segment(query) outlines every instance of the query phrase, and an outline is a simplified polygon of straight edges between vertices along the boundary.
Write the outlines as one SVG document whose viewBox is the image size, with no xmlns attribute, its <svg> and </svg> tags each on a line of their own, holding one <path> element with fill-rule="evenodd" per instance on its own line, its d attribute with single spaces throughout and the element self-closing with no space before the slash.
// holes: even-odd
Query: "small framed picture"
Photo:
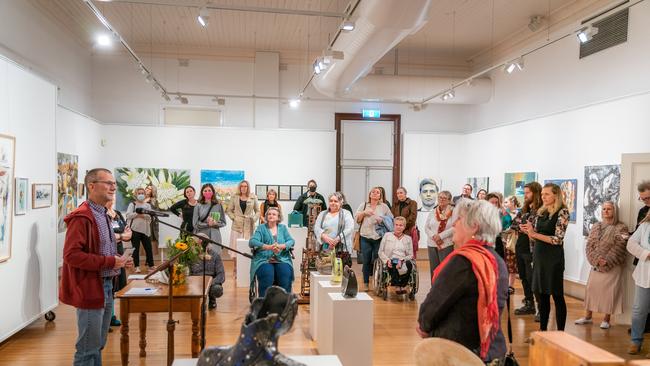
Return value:
<svg viewBox="0 0 650 366">
<path fill-rule="evenodd" d="M 42 184 L 36 183 L 32 185 L 32 208 L 34 209 L 50 207 L 52 204 L 53 188 L 53 184 Z"/>
<path fill-rule="evenodd" d="M 298 185 L 292 185 L 291 187 L 291 191 L 290 200 L 293 201 L 297 201 L 303 192 L 302 191 L 302 186 Z"/>
<path fill-rule="evenodd" d="M 268 187 L 267 185 L 256 185 L 256 190 L 255 188 L 257 198 L 260 200 L 266 200 L 266 196 Z"/>
<path fill-rule="evenodd" d="M 21 215 L 25 215 L 27 211 L 28 201 L 28 178 L 15 178 L 15 198 L 14 202 L 15 204 L 14 211 L 14 215 L 18 216 Z"/>
<path fill-rule="evenodd" d="M 291 186 L 287 185 L 281 185 L 279 188 L 279 195 L 278 200 L 282 200 L 285 201 L 290 200 L 290 192 Z"/>
<path fill-rule="evenodd" d="M 309 190 L 308 186 L 304 185 L 302 187 L 302 192 L 303 194 L 308 192 Z"/>
</svg>

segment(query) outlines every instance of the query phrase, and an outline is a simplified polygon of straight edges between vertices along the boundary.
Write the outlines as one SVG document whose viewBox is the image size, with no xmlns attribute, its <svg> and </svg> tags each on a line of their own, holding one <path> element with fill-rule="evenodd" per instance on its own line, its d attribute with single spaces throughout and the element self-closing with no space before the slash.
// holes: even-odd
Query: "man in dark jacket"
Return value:
<svg viewBox="0 0 650 366">
<path fill-rule="evenodd" d="M 317 184 L 315 180 L 312 179 L 308 181 L 308 192 L 304 193 L 299 197 L 294 206 L 293 210 L 296 211 L 302 212 L 303 216 L 303 226 L 307 227 L 309 218 L 308 215 L 309 204 L 312 203 L 321 205 L 321 211 L 325 211 L 327 208 L 325 199 L 320 193 L 316 192 Z"/>
<path fill-rule="evenodd" d="M 85 184 L 88 194 L 88 199 L 64 219 L 67 227 L 64 249 L 59 296 L 60 302 L 76 307 L 78 334 L 73 365 L 101 365 L 101 351 L 105 346 L 113 308 L 113 297 L 112 293 L 113 277 L 119 275 L 119 269 L 132 264 L 131 256 L 118 256 L 115 236 L 112 230 L 111 219 L 107 214 L 106 203 L 114 198 L 116 187 L 115 179 L 109 170 L 98 168 L 88 172 L 85 178 Z"/>
</svg>

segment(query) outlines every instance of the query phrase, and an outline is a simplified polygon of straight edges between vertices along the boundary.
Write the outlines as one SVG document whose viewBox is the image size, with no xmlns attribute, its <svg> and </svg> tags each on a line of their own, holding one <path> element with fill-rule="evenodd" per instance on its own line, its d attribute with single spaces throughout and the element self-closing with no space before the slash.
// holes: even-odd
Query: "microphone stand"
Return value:
<svg viewBox="0 0 650 366">
<path fill-rule="evenodd" d="M 169 283 L 169 297 L 168 306 L 169 306 L 167 327 L 168 335 L 168 346 L 167 365 L 171 366 L 174 358 L 174 338 L 173 333 L 175 329 L 175 325 L 176 321 L 173 320 L 172 308 L 173 300 L 172 288 L 173 276 L 173 270 L 170 270 Z M 205 294 L 206 264 L 204 258 L 203 262 L 202 287 L 201 327 L 200 346 L 202 351 L 205 347 L 206 339 L 205 331 L 206 323 L 206 298 Z M 212 243 L 222 248 L 253 260 L 253 255 L 241 252 L 235 249 L 228 247 L 209 238 L 201 237 L 204 256 L 207 252 L 207 243 Z M 196 236 L 195 234 L 180 227 L 161 221 L 157 215 L 153 213 L 145 213 L 151 216 L 153 221 L 175 229 L 186 235 Z M 170 267 L 173 262 L 185 252 L 184 250 L 158 266 L 152 273 L 148 274 L 145 278 L 146 279 L 155 273 Z"/>
</svg>

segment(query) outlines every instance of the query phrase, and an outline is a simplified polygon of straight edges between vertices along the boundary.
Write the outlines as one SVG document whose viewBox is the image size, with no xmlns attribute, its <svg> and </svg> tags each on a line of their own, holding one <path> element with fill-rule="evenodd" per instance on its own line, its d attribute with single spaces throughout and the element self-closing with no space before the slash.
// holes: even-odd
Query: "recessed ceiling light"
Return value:
<svg viewBox="0 0 650 366">
<path fill-rule="evenodd" d="M 99 46 L 106 47 L 111 45 L 112 41 L 110 36 L 106 34 L 101 34 L 97 36 L 96 41 Z"/>
<path fill-rule="evenodd" d="M 294 109 L 298 107 L 300 103 L 300 99 L 292 99 L 290 100 L 289 101 L 289 106 Z"/>
</svg>

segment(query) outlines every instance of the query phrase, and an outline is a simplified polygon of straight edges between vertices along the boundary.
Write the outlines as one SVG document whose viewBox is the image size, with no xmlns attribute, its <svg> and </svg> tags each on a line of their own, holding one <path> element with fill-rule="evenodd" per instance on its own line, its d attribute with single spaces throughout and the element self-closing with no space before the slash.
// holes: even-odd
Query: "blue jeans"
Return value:
<svg viewBox="0 0 650 366">
<path fill-rule="evenodd" d="M 632 311 L 631 328 L 631 341 L 636 345 L 641 345 L 643 341 L 646 322 L 647 317 L 650 310 L 650 288 L 643 288 L 635 285 L 635 297 Z"/>
<path fill-rule="evenodd" d="M 73 366 L 102 366 L 101 350 L 105 347 L 107 336 L 113 309 L 113 296 L 112 292 L 113 284 L 113 279 L 109 277 L 103 279 L 103 288 L 105 301 L 104 308 L 100 309 L 76 309 L 77 317 L 78 337 L 76 343 L 76 349 Z"/>
<path fill-rule="evenodd" d="M 364 284 L 369 285 L 369 278 L 373 271 L 374 262 L 378 257 L 378 251 L 381 243 L 381 239 L 374 240 L 361 236 L 360 240 L 360 244 L 363 258 L 363 264 L 362 268 Z"/>
<path fill-rule="evenodd" d="M 286 263 L 264 263 L 257 269 L 256 274 L 258 285 L 258 296 L 261 297 L 265 296 L 266 290 L 274 284 L 274 283 L 281 287 L 289 293 L 291 293 L 291 288 L 293 277 L 293 267 Z"/>
</svg>

